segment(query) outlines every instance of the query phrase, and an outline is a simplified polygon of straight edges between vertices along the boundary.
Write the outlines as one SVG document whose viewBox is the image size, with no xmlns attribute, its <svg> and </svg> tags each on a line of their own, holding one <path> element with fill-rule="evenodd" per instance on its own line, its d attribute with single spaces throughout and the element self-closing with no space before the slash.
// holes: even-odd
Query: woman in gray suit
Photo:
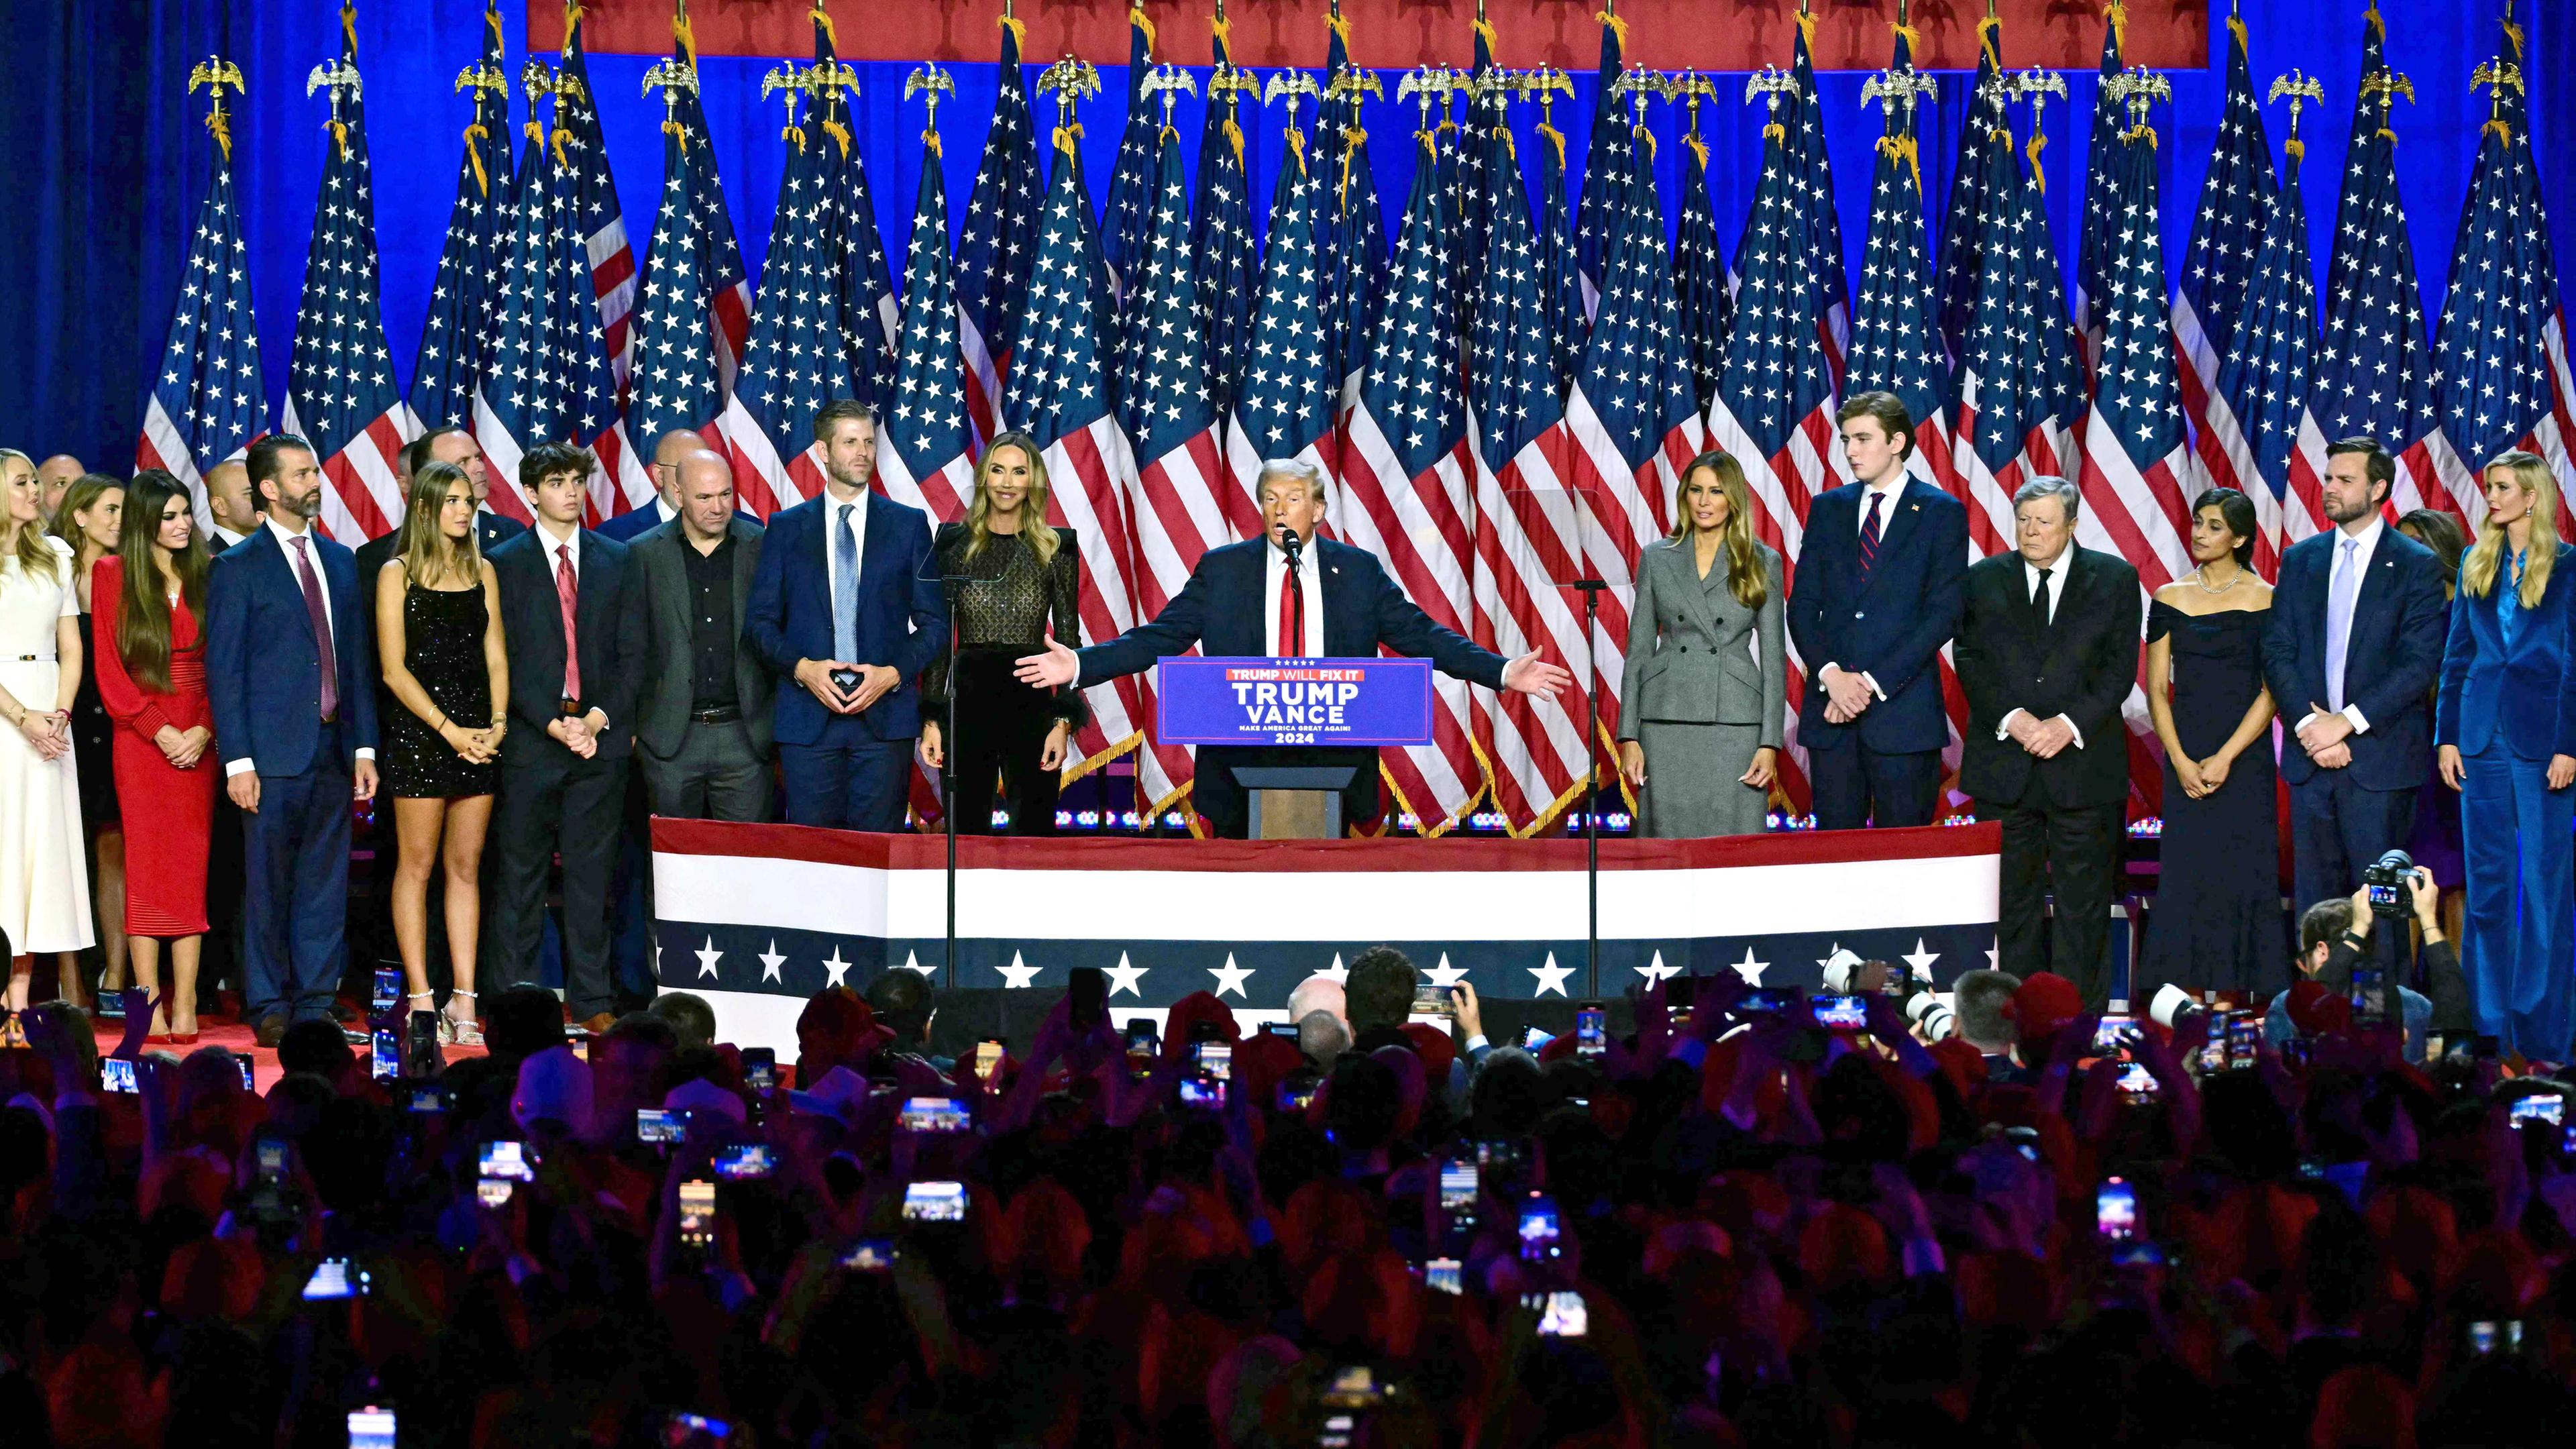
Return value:
<svg viewBox="0 0 2576 1449">
<path fill-rule="evenodd" d="M 1622 774 L 1641 795 L 1641 835 L 1696 838 L 1763 832 L 1783 734 L 1786 681 L 1781 555 L 1753 537 L 1748 483 L 1737 461 L 1714 450 L 1691 461 L 1677 489 L 1675 532 L 1642 552 L 1625 659 L 1619 732 Z M 1758 632 L 1758 653 L 1747 648 L 1747 635 Z"/>
</svg>

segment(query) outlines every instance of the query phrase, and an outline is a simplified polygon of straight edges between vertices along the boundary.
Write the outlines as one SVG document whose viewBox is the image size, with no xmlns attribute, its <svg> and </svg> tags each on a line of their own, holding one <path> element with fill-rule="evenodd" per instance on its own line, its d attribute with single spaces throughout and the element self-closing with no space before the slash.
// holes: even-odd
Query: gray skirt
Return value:
<svg viewBox="0 0 2576 1449">
<path fill-rule="evenodd" d="M 1640 725 L 1640 741 L 1645 755 L 1647 782 L 1641 794 L 1639 835 L 1662 838 L 1694 838 L 1762 833 L 1767 827 L 1768 791 L 1740 783 L 1762 741 L 1760 725 L 1704 724 L 1647 720 Z"/>
</svg>

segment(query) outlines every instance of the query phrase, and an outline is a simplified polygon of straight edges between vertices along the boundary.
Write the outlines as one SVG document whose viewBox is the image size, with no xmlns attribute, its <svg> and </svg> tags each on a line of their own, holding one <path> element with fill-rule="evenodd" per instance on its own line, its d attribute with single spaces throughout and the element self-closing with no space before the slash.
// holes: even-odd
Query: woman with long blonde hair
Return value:
<svg viewBox="0 0 2576 1449">
<path fill-rule="evenodd" d="M 2434 721 L 2438 766 L 2444 782 L 2460 792 L 2468 894 L 2461 957 L 2478 1036 L 2529 1057 L 2563 1061 L 2576 1030 L 2576 983 L 2569 975 L 2576 951 L 2576 722 L 2576 551 L 2558 533 L 2559 492 L 2547 462 L 2519 449 L 2499 456 L 2483 472 L 2486 514 L 2460 568 Z"/>
<path fill-rule="evenodd" d="M 83 838 L 76 752 L 68 721 L 85 670 L 72 547 L 47 533 L 41 486 L 33 459 L 13 449 L 0 449 L 0 726 L 0 850 L 0 929 L 12 951 L 0 1045 L 24 1046 L 26 1037 L 16 1017 L 28 1004 L 35 954 L 78 952 L 95 943 Z"/>
<path fill-rule="evenodd" d="M 941 525 L 933 549 L 943 575 L 962 578 L 956 601 L 957 671 L 952 682 L 946 657 L 934 661 L 922 679 L 921 759 L 932 770 L 950 764 L 950 800 L 960 833 L 990 833 L 997 786 L 1005 789 L 1012 835 L 1052 835 L 1062 767 L 1072 732 L 1085 718 L 1079 689 L 1038 690 L 1012 677 L 1018 658 L 1042 650 L 1051 623 L 1054 638 L 1078 646 L 1079 551 L 1073 531 L 1046 523 L 1051 492 L 1041 450 L 1028 434 L 1005 431 L 995 437 L 975 470 L 973 492 L 962 522 Z M 944 731 L 951 687 L 955 693 L 958 740 L 946 740 Z"/>
<path fill-rule="evenodd" d="M 381 673 L 398 705 L 382 721 L 381 767 L 398 843 L 390 906 L 411 1010 L 429 1010 L 427 897 L 431 873 L 443 862 L 446 871 L 444 911 L 454 984 L 440 1021 L 441 1038 L 468 1045 L 481 1043 L 475 988 L 480 918 L 480 863 L 494 802 L 498 751 L 507 727 L 508 670 L 496 571 L 480 554 L 472 481 L 456 464 L 430 460 L 413 475 L 399 546 L 373 583 Z"/>
<path fill-rule="evenodd" d="M 1640 833 L 1665 838 L 1759 833 L 1764 829 L 1783 736 L 1786 685 L 1782 562 L 1778 553 L 1753 537 L 1750 487 L 1738 461 L 1714 450 L 1691 461 L 1676 488 L 1673 533 L 1641 553 L 1624 666 L 1619 733 L 1622 778 L 1640 794 Z"/>
</svg>

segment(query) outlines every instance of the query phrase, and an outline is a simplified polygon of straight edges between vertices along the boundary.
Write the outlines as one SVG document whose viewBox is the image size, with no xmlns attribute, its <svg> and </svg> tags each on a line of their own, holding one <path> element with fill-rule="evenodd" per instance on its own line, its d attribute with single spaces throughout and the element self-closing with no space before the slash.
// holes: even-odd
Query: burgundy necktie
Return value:
<svg viewBox="0 0 2576 1449">
<path fill-rule="evenodd" d="M 1863 521 L 1859 539 L 1859 556 L 1862 575 L 1865 581 L 1874 567 L 1875 559 L 1882 537 L 1880 509 L 1885 495 L 1874 488 L 1870 493 L 1868 511 Z"/>
<path fill-rule="evenodd" d="M 335 718 L 339 695 L 336 673 L 336 653 L 320 583 L 311 559 L 309 537 L 299 536 L 292 540 L 295 547 L 297 571 L 317 649 L 319 665 L 319 716 L 326 722 Z"/>
</svg>

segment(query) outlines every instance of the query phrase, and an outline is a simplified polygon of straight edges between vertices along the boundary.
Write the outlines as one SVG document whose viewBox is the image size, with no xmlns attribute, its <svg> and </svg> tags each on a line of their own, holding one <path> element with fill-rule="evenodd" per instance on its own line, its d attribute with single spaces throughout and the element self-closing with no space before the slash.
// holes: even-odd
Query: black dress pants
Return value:
<svg viewBox="0 0 2576 1449">
<path fill-rule="evenodd" d="M 2008 803 L 1978 801 L 1979 818 L 2001 822 L 1998 958 L 1999 969 L 2021 977 L 2040 970 L 2050 970 L 2074 983 L 2090 1008 L 2099 1009 L 2109 995 L 2108 911 L 2114 895 L 2125 813 L 2123 804 L 2055 806 L 2034 783 L 2026 800 Z M 2047 908 L 2052 895 L 2055 908 L 2052 942 Z"/>
<path fill-rule="evenodd" d="M 959 834 L 993 834 L 991 811 L 997 788 L 1005 791 L 1012 836 L 1053 836 L 1061 772 L 1040 767 L 1045 740 L 1058 717 L 1052 695 L 1019 682 L 1011 672 L 1025 648 L 991 649 L 973 648 L 960 651 L 956 673 L 957 726 L 954 739 L 945 738 L 945 711 L 930 716 L 943 726 L 943 743 L 948 752 Z"/>
</svg>

